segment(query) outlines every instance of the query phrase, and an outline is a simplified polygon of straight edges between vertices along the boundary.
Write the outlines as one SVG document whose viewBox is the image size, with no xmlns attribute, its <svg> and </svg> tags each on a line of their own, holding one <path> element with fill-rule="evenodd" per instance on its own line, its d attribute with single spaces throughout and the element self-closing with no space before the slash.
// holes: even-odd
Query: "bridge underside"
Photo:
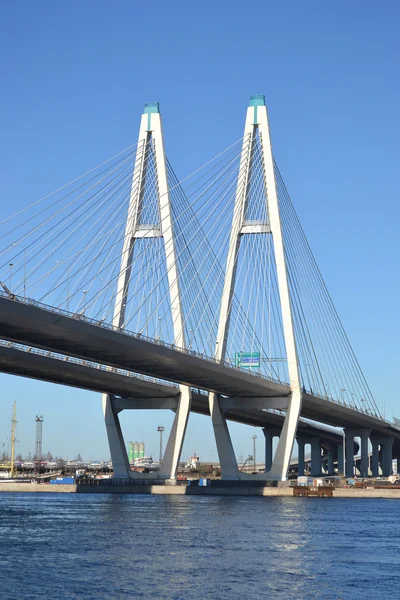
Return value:
<svg viewBox="0 0 400 600">
<path fill-rule="evenodd" d="M 175 386 L 157 383 L 129 374 L 123 374 L 110 370 L 106 370 L 92 365 L 75 362 L 52 357 L 47 353 L 39 354 L 35 352 L 28 352 L 14 347 L 0 346 L 0 371 L 6 373 L 78 388 L 96 392 L 114 394 L 124 399 L 124 407 L 129 408 L 129 401 L 142 401 L 142 408 L 160 408 L 160 400 L 165 400 L 165 408 L 174 408 L 174 401 L 179 397 L 179 388 Z M 232 421 L 253 426 L 275 428 L 278 432 L 282 427 L 284 414 L 256 409 L 246 409 L 244 400 L 243 409 L 229 410 L 226 413 L 227 418 Z M 341 441 L 342 435 L 323 427 L 301 420 L 298 427 L 299 432 L 307 436 L 320 438 L 322 447 L 330 450 Z M 192 391 L 192 411 L 199 414 L 210 415 L 207 393 Z"/>
<path fill-rule="evenodd" d="M 52 357 L 50 351 L 39 354 L 33 348 L 31 352 L 13 347 L 10 342 L 10 346 L 1 346 L 0 351 L 0 371 L 7 373 L 74 387 L 91 391 L 113 393 L 121 397 L 120 406 L 127 408 L 140 405 L 143 409 L 162 408 L 176 409 L 179 387 L 151 381 L 131 374 L 107 370 L 98 365 L 74 362 L 66 357 Z M 263 428 L 267 431 L 275 431 L 279 436 L 284 420 L 284 415 L 275 412 L 246 408 L 244 405 L 242 409 L 228 410 L 225 415 L 229 421 Z M 338 460 L 338 450 L 342 442 L 342 435 L 325 427 L 299 419 L 298 436 L 303 440 L 307 440 L 311 443 L 317 440 L 325 456 L 332 456 L 332 460 Z M 210 414 L 207 395 L 192 390 L 192 412 L 209 416 Z M 393 446 L 393 457 L 400 457 L 400 439 L 396 439 Z M 357 454 L 359 447 L 355 441 L 353 453 Z"/>
<path fill-rule="evenodd" d="M 279 402 L 285 402 L 291 391 L 287 385 L 256 376 L 244 371 L 135 336 L 129 335 L 43 308 L 0 297 L 0 326 L 3 339 L 43 350 L 42 356 L 34 351 L 28 352 L 3 345 L 0 354 L 0 367 L 2 371 L 109 394 L 109 399 L 119 395 L 124 401 L 116 399 L 110 414 L 109 426 L 114 432 L 114 437 L 119 440 L 121 473 L 130 472 L 117 413 L 124 408 L 166 408 L 178 410 L 180 389 L 177 384 L 189 386 L 192 391 L 191 411 L 210 415 L 207 392 L 215 392 L 225 398 L 224 403 L 234 400 L 232 407 L 225 406 L 225 415 L 230 420 L 262 427 L 266 436 L 266 466 L 272 451 L 272 438 L 282 430 L 285 413 L 266 411 L 260 408 L 279 408 Z M 385 440 L 390 439 L 390 452 L 400 457 L 400 430 L 388 422 L 323 398 L 303 393 L 302 416 L 316 422 L 346 428 L 354 433 L 347 443 L 346 469 L 349 476 L 353 473 L 354 437 L 364 430 L 375 437 L 375 455 L 387 445 Z M 297 433 L 301 448 L 308 442 L 314 447 L 315 474 L 321 470 L 321 447 L 328 454 L 331 473 L 334 457 L 343 462 L 338 455 L 342 437 L 335 432 L 328 432 L 322 427 L 300 420 Z M 385 450 L 385 472 L 389 473 L 389 450 Z M 146 377 L 161 379 L 166 383 L 149 382 Z M 62 354 L 57 359 L 50 356 L 51 352 Z M 377 459 L 373 471 L 378 472 Z M 268 402 L 278 403 L 269 407 Z"/>
<path fill-rule="evenodd" d="M 290 393 L 288 385 L 253 375 L 246 371 L 237 369 L 157 343 L 141 338 L 111 330 L 91 323 L 3 297 L 0 297 L 0 326 L 3 338 L 15 342 L 105 365 L 185 385 L 230 397 L 242 398 L 244 402 L 252 397 L 263 398 L 287 397 Z M 378 433 L 400 438 L 400 430 L 385 420 L 353 409 L 344 405 L 303 392 L 302 416 L 327 425 L 349 428 L 368 428 Z M 117 394 L 115 387 L 111 393 Z M 105 377 L 104 371 L 100 377 Z"/>
</svg>

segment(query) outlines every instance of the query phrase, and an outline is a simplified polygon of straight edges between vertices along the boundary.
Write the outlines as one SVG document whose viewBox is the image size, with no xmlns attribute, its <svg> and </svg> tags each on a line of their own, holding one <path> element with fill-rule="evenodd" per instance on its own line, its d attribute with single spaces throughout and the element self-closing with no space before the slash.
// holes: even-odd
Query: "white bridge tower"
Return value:
<svg viewBox="0 0 400 600">
<path fill-rule="evenodd" d="M 215 357 L 219 360 L 225 360 L 231 311 L 241 238 L 246 235 L 263 235 L 272 236 L 273 241 L 281 311 L 291 393 L 287 403 L 285 420 L 271 469 L 268 473 L 256 476 L 265 479 L 282 480 L 286 479 L 301 409 L 302 396 L 292 314 L 279 206 L 276 185 L 267 110 L 264 95 L 252 96 L 247 111 L 231 231 L 220 314 Z M 239 472 L 238 467 L 220 398 L 214 393 L 210 393 L 209 398 L 210 412 L 214 429 L 223 477 L 227 479 L 237 479 L 250 477 Z M 256 141 L 259 146 L 264 183 L 266 209 L 269 223 L 256 223 L 248 224 L 245 219 Z M 282 408 L 281 398 L 275 407 L 271 398 L 265 398 L 265 408 Z"/>
<path fill-rule="evenodd" d="M 140 238 L 163 238 L 174 338 L 174 344 L 181 349 L 186 348 L 182 313 L 181 300 L 174 239 L 173 223 L 168 184 L 161 116 L 158 103 L 146 104 L 141 120 L 130 198 L 116 297 L 113 320 L 113 326 L 118 329 L 123 329 L 125 324 L 125 316 L 128 299 L 134 249 L 136 240 Z M 143 408 L 143 404 L 132 399 L 124 399 L 123 404 L 111 395 L 103 394 L 103 408 L 115 478 L 135 478 L 135 474 L 131 471 L 119 420 L 118 413 L 124 408 L 132 409 Z M 187 386 L 181 385 L 179 398 L 175 406 L 175 416 L 166 448 L 157 476 L 166 479 L 174 479 L 180 457 L 191 404 L 191 391 Z M 156 189 L 158 196 L 159 222 L 145 227 L 140 226 L 140 217 L 142 213 L 150 149 L 154 153 L 155 171 L 157 184 Z M 151 408 L 165 408 L 165 401 L 158 402 L 153 398 Z"/>
</svg>

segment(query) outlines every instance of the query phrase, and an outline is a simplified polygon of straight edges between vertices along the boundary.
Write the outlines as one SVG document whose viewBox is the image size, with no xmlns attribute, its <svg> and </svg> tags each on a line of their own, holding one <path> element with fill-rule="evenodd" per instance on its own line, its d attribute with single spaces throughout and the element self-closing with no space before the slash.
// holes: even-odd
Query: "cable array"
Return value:
<svg viewBox="0 0 400 600">
<path fill-rule="evenodd" d="M 379 411 L 349 341 L 335 308 L 294 208 L 278 167 L 275 162 L 275 175 L 279 200 L 289 283 L 297 346 L 302 382 L 305 389 L 312 393 L 336 400 L 359 410 L 379 416 Z"/>
<path fill-rule="evenodd" d="M 94 277 L 98 277 L 100 283 L 104 286 L 103 263 L 110 254 L 118 255 L 118 241 L 125 226 L 126 214 L 132 183 L 133 162 L 136 155 L 146 150 L 135 145 L 130 147 L 61 188 L 13 215 L 0 223 L 0 242 L 4 248 L 0 251 L 0 279 L 3 288 L 13 293 L 46 301 L 50 304 L 77 313 L 84 310 L 85 300 Z"/>
<path fill-rule="evenodd" d="M 176 339 L 176 324 L 170 307 L 173 302 L 180 300 L 185 349 L 213 358 L 217 349 L 217 335 L 231 233 L 242 217 L 235 209 L 237 198 L 245 198 L 244 227 L 238 241 L 234 291 L 230 307 L 225 361 L 232 366 L 243 366 L 242 357 L 251 357 L 253 373 L 285 383 L 289 380 L 272 235 L 269 231 L 268 195 L 264 172 L 262 140 L 258 133 L 253 137 L 241 138 L 189 176 L 180 181 L 167 159 L 168 193 L 160 195 L 159 168 L 162 154 L 151 135 L 146 142 L 130 147 L 66 185 L 1 222 L 0 229 L 0 282 L 5 292 L 31 298 L 79 316 L 83 315 L 111 325 L 116 309 L 117 287 L 124 252 L 129 252 L 129 286 L 122 329 L 173 345 Z M 376 405 L 339 319 L 310 249 L 276 163 L 275 174 L 280 210 L 301 380 L 304 390 L 379 415 Z M 136 208 L 137 225 L 132 243 L 127 249 L 124 245 L 127 218 L 134 204 Z M 174 247 L 167 247 L 163 235 L 172 226 Z M 171 287 L 171 255 L 177 267 L 178 279 Z M 167 222 L 161 216 L 170 205 L 171 219 Z M 137 165 L 142 163 L 146 166 L 139 174 Z M 245 154 L 252 163 L 241 160 Z"/>
</svg>

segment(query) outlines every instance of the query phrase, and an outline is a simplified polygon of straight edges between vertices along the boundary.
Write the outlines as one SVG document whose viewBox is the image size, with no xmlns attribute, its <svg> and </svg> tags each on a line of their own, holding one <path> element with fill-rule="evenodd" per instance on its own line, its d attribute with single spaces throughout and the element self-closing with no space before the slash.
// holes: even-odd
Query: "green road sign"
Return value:
<svg viewBox="0 0 400 600">
<path fill-rule="evenodd" d="M 235 354 L 235 366 L 243 368 L 259 368 L 261 360 L 260 357 L 260 352 L 240 352 Z"/>
</svg>

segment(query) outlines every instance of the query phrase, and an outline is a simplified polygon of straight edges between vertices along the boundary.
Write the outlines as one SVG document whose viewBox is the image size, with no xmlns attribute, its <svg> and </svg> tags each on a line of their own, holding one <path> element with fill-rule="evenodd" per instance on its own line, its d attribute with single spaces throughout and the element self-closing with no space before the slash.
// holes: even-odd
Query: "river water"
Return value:
<svg viewBox="0 0 400 600">
<path fill-rule="evenodd" d="M 43 599 L 55 600 L 86 599 L 107 600 L 131 598 L 180 599 L 251 599 L 255 598 L 314 599 L 400 599 L 399 565 L 400 561 L 400 502 L 396 500 L 232 497 L 48 494 L 4 494 L 0 495 L 0 600 Z"/>
</svg>

